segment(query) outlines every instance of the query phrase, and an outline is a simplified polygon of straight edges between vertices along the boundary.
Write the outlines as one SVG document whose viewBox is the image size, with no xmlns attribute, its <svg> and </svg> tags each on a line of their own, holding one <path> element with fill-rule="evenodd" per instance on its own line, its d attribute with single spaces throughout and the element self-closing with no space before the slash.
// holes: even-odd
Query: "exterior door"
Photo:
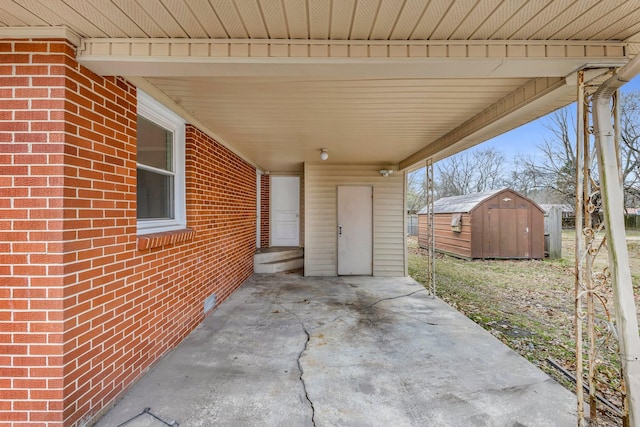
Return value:
<svg viewBox="0 0 640 427">
<path fill-rule="evenodd" d="M 530 236 L 529 223 L 530 211 L 527 209 L 516 209 L 516 227 L 518 235 L 517 238 L 517 248 L 516 253 L 518 258 L 530 258 Z"/>
<path fill-rule="evenodd" d="M 278 177 L 272 176 L 270 183 L 270 195 L 271 225 L 270 229 L 271 241 L 271 246 L 289 246 L 295 247 L 299 246 L 300 225 L 299 220 L 300 198 L 299 177 Z"/>
<path fill-rule="evenodd" d="M 488 258 L 528 258 L 530 254 L 529 221 L 529 209 L 501 209 L 497 208 L 488 210 L 489 218 L 489 249 Z"/>
<path fill-rule="evenodd" d="M 338 275 L 372 275 L 373 251 L 373 188 L 369 186 L 339 186 L 337 206 L 338 212 Z"/>
</svg>

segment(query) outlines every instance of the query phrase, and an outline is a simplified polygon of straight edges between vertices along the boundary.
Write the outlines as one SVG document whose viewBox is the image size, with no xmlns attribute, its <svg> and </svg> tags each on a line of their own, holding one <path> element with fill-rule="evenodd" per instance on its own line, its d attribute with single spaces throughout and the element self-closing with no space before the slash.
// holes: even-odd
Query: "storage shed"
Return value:
<svg viewBox="0 0 640 427">
<path fill-rule="evenodd" d="M 434 202 L 434 212 L 435 246 L 437 251 L 466 259 L 484 258 L 503 259 L 542 259 L 544 255 L 544 212 L 535 202 L 510 189 L 506 188 L 489 192 L 442 198 Z M 428 246 L 428 211 L 425 207 L 419 213 L 419 245 L 424 248 Z"/>
</svg>

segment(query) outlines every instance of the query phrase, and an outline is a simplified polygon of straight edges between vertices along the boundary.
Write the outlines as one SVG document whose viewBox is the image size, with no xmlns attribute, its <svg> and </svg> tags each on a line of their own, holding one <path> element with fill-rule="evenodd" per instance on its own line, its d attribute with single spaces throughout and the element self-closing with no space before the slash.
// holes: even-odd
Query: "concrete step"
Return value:
<svg viewBox="0 0 640 427">
<path fill-rule="evenodd" d="M 283 260 L 278 260 L 266 263 L 254 264 L 254 272 L 257 273 L 269 273 L 269 274 L 288 271 L 303 268 L 304 264 L 304 257 L 296 257 L 292 258 Z"/>
<path fill-rule="evenodd" d="M 254 256 L 254 265 L 269 263 L 274 261 L 285 260 L 289 259 L 294 258 L 302 257 L 304 252 L 302 248 L 268 248 L 264 249 L 259 249 Z"/>
</svg>

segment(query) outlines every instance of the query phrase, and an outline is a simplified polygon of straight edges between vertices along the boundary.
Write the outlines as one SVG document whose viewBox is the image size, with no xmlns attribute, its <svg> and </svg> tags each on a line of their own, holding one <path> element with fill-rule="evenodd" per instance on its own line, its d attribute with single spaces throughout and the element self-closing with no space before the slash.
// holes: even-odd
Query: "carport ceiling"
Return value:
<svg viewBox="0 0 640 427">
<path fill-rule="evenodd" d="M 124 75 L 146 91 L 181 110 L 191 120 L 260 168 L 277 172 L 301 171 L 303 162 L 318 162 L 321 147 L 329 149 L 329 162 L 397 165 L 404 169 L 428 157 L 441 158 L 524 123 L 571 102 L 575 93 L 575 71 L 583 68 L 604 69 L 625 64 L 640 48 L 640 2 L 620 0 L 258 0 L 0 0 L 0 36 L 71 35 L 79 45 L 79 62 L 103 75 Z"/>
</svg>

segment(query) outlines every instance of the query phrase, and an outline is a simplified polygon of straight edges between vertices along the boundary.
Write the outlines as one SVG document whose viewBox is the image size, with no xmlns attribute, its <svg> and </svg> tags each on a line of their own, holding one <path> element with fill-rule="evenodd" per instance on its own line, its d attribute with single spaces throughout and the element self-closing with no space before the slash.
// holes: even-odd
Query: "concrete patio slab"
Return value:
<svg viewBox="0 0 640 427">
<path fill-rule="evenodd" d="M 575 426 L 575 396 L 474 323 L 440 300 L 431 298 L 422 286 L 409 278 L 342 277 L 336 278 L 305 278 L 290 274 L 253 276 L 197 328 L 181 345 L 162 360 L 141 380 L 95 425 L 128 427 L 166 425 L 175 421 L 181 426 L 533 426 Z M 146 408 L 165 422 L 161 423 L 147 414 L 123 425 Z"/>
</svg>

